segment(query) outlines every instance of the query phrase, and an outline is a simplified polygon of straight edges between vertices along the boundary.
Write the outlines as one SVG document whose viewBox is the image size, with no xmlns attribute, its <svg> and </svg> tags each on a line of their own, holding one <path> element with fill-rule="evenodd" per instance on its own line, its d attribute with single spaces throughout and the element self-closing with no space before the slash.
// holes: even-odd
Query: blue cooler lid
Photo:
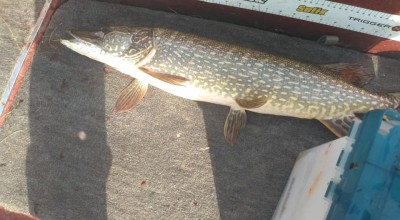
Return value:
<svg viewBox="0 0 400 220">
<path fill-rule="evenodd" d="M 339 181 L 333 181 L 331 182 L 325 195 L 327 199 L 332 199 L 332 204 L 326 220 L 400 220 L 400 112 L 393 110 L 375 110 L 366 114 L 363 121 L 355 121 L 349 135 L 354 141 L 350 148 L 343 150 L 337 163 L 338 169 L 343 173 L 338 177 Z"/>
</svg>

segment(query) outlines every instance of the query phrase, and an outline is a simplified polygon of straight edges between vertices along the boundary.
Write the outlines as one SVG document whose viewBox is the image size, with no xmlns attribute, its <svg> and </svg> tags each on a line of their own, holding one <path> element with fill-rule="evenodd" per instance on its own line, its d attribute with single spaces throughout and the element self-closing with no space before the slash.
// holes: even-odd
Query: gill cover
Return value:
<svg viewBox="0 0 400 220">
<path fill-rule="evenodd" d="M 145 28 L 134 28 L 118 27 L 114 27 L 107 33 L 105 33 L 103 41 L 101 46 L 103 50 L 109 53 L 126 58 L 131 58 L 136 60 L 140 60 L 144 56 L 151 50 L 153 43 L 153 33 L 151 29 Z"/>
</svg>

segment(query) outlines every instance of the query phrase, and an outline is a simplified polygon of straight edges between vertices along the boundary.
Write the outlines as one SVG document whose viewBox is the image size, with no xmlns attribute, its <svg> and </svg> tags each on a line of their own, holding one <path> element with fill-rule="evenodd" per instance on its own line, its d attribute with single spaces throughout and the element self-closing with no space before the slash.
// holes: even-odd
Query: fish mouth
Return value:
<svg viewBox="0 0 400 220">
<path fill-rule="evenodd" d="M 63 44 L 76 43 L 80 42 L 78 43 L 92 44 L 99 45 L 100 43 L 103 39 L 104 35 L 105 35 L 103 31 L 89 31 L 74 29 L 69 29 L 71 30 L 67 30 L 67 33 L 73 38 L 71 39 L 62 39 L 61 41 Z"/>
</svg>

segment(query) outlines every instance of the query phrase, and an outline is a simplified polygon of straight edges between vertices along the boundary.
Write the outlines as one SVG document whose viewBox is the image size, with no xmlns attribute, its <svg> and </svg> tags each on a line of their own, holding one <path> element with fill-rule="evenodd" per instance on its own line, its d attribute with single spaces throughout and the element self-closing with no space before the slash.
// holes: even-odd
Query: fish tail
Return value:
<svg viewBox="0 0 400 220">
<path fill-rule="evenodd" d="M 397 98 L 398 99 L 400 99 L 400 92 L 395 92 L 397 93 L 391 93 L 389 94 Z"/>
<path fill-rule="evenodd" d="M 393 93 L 389 93 L 389 95 L 390 95 L 395 98 L 395 99 L 397 103 L 396 111 L 397 110 L 399 110 L 400 112 L 400 92 L 397 92 Z"/>
</svg>

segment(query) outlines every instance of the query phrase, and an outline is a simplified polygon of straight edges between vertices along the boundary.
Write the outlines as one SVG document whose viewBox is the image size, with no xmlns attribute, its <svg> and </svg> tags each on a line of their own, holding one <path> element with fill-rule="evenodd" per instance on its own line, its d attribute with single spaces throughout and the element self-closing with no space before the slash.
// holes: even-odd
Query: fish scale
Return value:
<svg viewBox="0 0 400 220">
<path fill-rule="evenodd" d="M 153 44 L 157 51 L 151 61 L 143 66 L 158 72 L 186 77 L 193 86 L 208 93 L 208 95 L 219 96 L 218 100 L 233 99 L 239 97 L 251 99 L 262 93 L 266 95 L 268 100 L 264 106 L 247 110 L 263 113 L 286 115 L 295 117 L 324 119 L 339 118 L 357 112 L 365 112 L 373 109 L 397 107 L 398 103 L 393 97 L 371 93 L 331 76 L 335 74 L 316 65 L 306 64 L 285 58 L 267 54 L 203 38 L 193 35 L 181 33 L 165 29 L 155 29 L 153 35 Z M 251 93 L 245 90 L 251 88 Z"/>
</svg>

